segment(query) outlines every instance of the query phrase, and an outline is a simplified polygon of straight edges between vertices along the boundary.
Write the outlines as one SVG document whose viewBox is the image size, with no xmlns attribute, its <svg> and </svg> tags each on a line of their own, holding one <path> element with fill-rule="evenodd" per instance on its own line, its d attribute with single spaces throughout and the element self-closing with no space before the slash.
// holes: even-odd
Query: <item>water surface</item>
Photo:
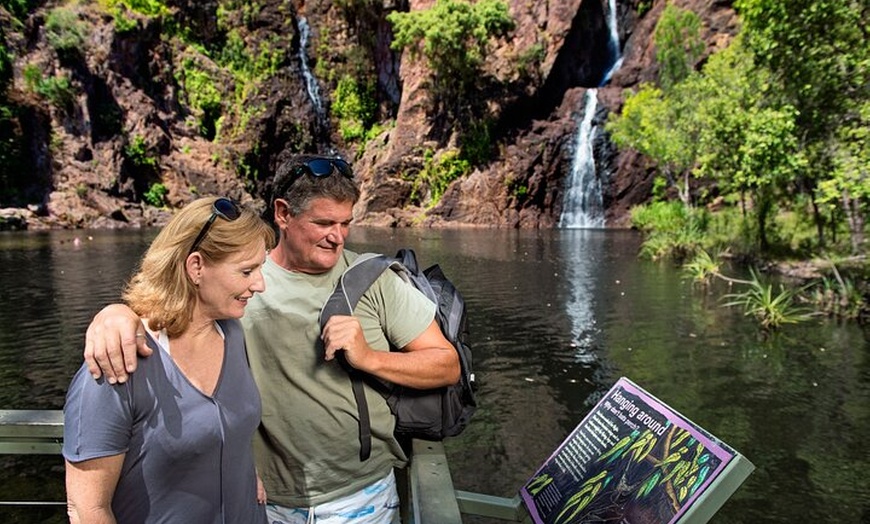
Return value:
<svg viewBox="0 0 870 524">
<path fill-rule="evenodd" d="M 630 231 L 562 230 L 558 231 L 381 229 L 355 228 L 349 245 L 357 251 L 393 252 L 401 247 L 414 247 L 422 265 L 438 262 L 464 293 L 469 304 L 475 371 L 480 383 L 478 412 L 466 432 L 446 442 L 456 488 L 511 498 L 616 379 L 625 375 L 748 457 L 758 468 L 713 519 L 716 524 L 801 522 L 859 524 L 870 522 L 869 455 L 862 443 L 870 431 L 870 345 L 866 328 L 823 320 L 787 328 L 767 339 L 740 312 L 719 307 L 723 289 L 704 290 L 691 286 L 673 266 L 638 260 L 639 237 Z M 61 408 L 68 381 L 80 363 L 84 330 L 93 313 L 114 300 L 155 231 L 75 231 L 0 234 L 0 277 L 7 299 L 0 302 L 0 408 Z M 59 457 L 8 457 L 0 465 L 0 500 L 62 500 L 62 463 Z M 0 522 L 63 522 L 62 508 L 40 508 L 14 511 L 0 507 Z"/>
</svg>

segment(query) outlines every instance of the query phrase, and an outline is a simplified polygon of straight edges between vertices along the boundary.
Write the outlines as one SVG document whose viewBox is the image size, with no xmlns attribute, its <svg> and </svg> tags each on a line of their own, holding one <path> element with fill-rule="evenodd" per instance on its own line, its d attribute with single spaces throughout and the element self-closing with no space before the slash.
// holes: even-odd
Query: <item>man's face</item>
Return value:
<svg viewBox="0 0 870 524">
<path fill-rule="evenodd" d="M 311 274 L 322 274 L 335 266 L 342 252 L 352 218 L 353 203 L 349 201 L 341 202 L 327 198 L 317 198 L 310 201 L 308 208 L 297 216 L 291 216 L 284 202 L 276 201 L 276 221 L 280 229 L 280 241 L 273 254 L 273 260 L 286 269 Z"/>
</svg>

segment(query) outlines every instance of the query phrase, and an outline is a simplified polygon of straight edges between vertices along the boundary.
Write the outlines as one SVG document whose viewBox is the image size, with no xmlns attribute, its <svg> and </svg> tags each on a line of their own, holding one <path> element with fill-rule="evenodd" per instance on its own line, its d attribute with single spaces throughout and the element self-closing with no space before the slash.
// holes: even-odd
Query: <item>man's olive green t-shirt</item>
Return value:
<svg viewBox="0 0 870 524">
<path fill-rule="evenodd" d="M 262 422 L 254 441 L 258 472 L 263 480 L 270 501 L 288 507 L 310 507 L 353 493 L 387 475 L 393 467 L 403 467 L 408 460 L 393 435 L 395 420 L 382 396 L 366 385 L 372 432 L 372 451 L 369 460 L 360 461 L 358 411 L 348 375 L 336 360 L 326 361 L 320 336 L 319 313 L 342 273 L 358 255 L 345 250 L 335 267 L 325 274 L 311 275 L 287 270 L 268 259 L 263 270 L 267 289 L 250 300 L 243 318 L 249 362 L 262 399 Z M 386 271 L 364 295 L 353 312 L 362 325 L 368 344 L 375 349 L 389 352 L 390 340 L 395 347 L 403 347 L 422 334 L 434 318 L 435 305 L 392 271 Z"/>
</svg>

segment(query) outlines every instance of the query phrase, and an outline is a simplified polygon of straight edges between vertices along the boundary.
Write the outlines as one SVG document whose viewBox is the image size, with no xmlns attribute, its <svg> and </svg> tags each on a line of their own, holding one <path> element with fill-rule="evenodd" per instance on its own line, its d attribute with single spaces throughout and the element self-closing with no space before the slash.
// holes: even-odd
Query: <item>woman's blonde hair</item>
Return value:
<svg viewBox="0 0 870 524">
<path fill-rule="evenodd" d="M 168 336 L 174 337 L 183 333 L 189 326 L 196 297 L 196 287 L 187 275 L 186 262 L 195 239 L 211 216 L 216 196 L 195 200 L 179 211 L 160 232 L 153 241 L 140 262 L 138 270 L 131 279 L 124 290 L 123 299 L 132 310 L 140 316 L 148 318 L 149 328 L 153 330 L 166 329 Z M 269 250 L 275 245 L 275 235 L 273 229 L 252 211 L 240 206 L 241 213 L 237 219 L 231 221 L 217 216 L 196 250 L 207 263 L 218 263 L 262 239 Z"/>
</svg>

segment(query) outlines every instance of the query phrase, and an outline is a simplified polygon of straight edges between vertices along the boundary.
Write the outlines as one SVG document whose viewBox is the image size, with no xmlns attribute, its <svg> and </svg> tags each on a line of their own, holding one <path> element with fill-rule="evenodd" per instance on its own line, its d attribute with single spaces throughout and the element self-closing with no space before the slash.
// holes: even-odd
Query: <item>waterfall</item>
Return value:
<svg viewBox="0 0 870 524">
<path fill-rule="evenodd" d="M 316 79 L 310 70 L 308 62 L 307 49 L 308 42 L 310 35 L 310 28 L 305 17 L 300 17 L 298 23 L 300 38 L 299 56 L 301 64 L 301 68 L 305 81 L 308 94 L 315 108 L 317 116 L 322 120 L 323 116 L 323 107 L 319 91 L 319 87 Z"/>
<path fill-rule="evenodd" d="M 609 40 L 608 47 L 610 52 L 611 62 L 611 66 L 605 74 L 604 77 L 599 85 L 602 86 L 608 82 L 615 71 L 621 67 L 623 60 L 621 53 L 619 37 L 617 27 L 617 11 L 616 0 L 608 0 L 607 26 L 609 31 Z"/>
<path fill-rule="evenodd" d="M 597 89 L 588 89 L 585 95 L 585 106 L 582 120 L 577 132 L 575 151 L 568 183 L 563 202 L 563 210 L 559 220 L 559 228 L 602 228 L 605 224 L 601 177 L 597 176 L 593 147 L 596 128 L 592 124 L 597 105 Z M 617 24 L 617 9 L 616 0 L 608 0 L 607 16 L 606 21 L 609 33 L 608 46 L 610 65 L 599 85 L 603 86 L 608 82 L 615 71 L 622 65 L 622 59 Z"/>
<path fill-rule="evenodd" d="M 599 178 L 596 174 L 595 161 L 593 153 L 593 141 L 596 129 L 592 124 L 597 107 L 597 89 L 588 89 L 584 97 L 586 101 L 582 120 L 577 132 L 575 143 L 575 150 L 568 187 L 563 203 L 563 209 L 559 222 L 559 228 L 600 228 L 604 226 L 604 222 L 602 186 Z"/>
</svg>

